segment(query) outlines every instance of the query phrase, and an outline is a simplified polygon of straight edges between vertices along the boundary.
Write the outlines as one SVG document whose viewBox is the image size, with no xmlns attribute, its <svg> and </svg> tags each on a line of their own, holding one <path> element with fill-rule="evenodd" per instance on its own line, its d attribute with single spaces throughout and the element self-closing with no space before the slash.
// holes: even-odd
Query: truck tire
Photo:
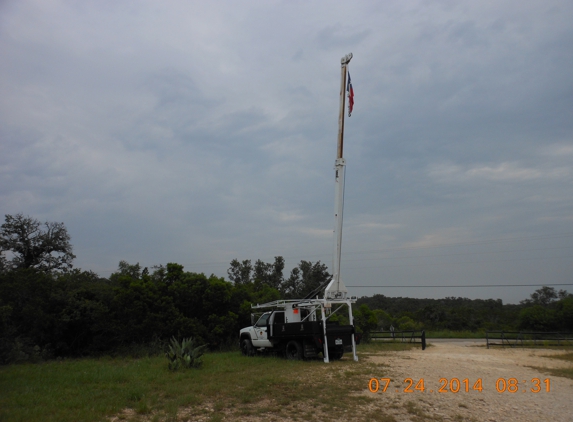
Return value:
<svg viewBox="0 0 573 422">
<path fill-rule="evenodd" d="M 245 356 L 253 356 L 254 352 L 252 343 L 250 339 L 244 338 L 241 342 L 241 353 Z"/>
<path fill-rule="evenodd" d="M 285 354 L 287 359 L 290 360 L 298 360 L 302 359 L 303 355 L 303 351 L 302 346 L 299 341 L 294 340 L 292 340 L 287 343 L 285 350 Z"/>
</svg>

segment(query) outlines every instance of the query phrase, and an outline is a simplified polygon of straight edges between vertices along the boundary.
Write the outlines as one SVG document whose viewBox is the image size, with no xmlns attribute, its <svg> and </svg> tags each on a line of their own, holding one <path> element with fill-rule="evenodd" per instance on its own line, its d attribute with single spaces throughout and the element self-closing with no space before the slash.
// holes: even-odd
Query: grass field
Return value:
<svg viewBox="0 0 573 422">
<path fill-rule="evenodd" d="M 387 350 L 404 350 L 412 346 L 399 344 L 368 344 L 359 346 L 359 363 L 353 362 L 351 355 L 326 365 L 322 360 L 306 361 L 289 361 L 273 356 L 249 358 L 241 356 L 239 352 L 213 353 L 204 356 L 204 365 L 202 369 L 169 372 L 165 357 L 154 357 L 139 359 L 116 358 L 66 360 L 35 364 L 14 365 L 0 368 L 0 421 L 96 421 L 109 420 L 114 415 L 118 420 L 149 421 L 197 420 L 214 421 L 240 419 L 247 416 L 263 414 L 263 420 L 278 420 L 287 415 L 293 420 L 322 421 L 348 415 L 348 420 L 393 421 L 393 417 L 379 410 L 365 411 L 372 399 L 366 395 L 354 394 L 365 390 L 371 377 L 379 378 L 385 376 L 385 367 L 368 362 L 367 354 Z"/>
</svg>

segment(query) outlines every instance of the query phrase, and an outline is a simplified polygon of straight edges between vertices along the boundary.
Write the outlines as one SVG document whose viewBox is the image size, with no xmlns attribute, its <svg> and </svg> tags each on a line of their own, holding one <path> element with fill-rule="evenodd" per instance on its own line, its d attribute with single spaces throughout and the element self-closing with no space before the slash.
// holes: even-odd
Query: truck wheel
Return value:
<svg viewBox="0 0 573 422">
<path fill-rule="evenodd" d="M 241 341 L 241 351 L 243 355 L 248 356 L 253 356 L 254 354 L 252 343 L 249 339 L 246 338 Z"/>
<path fill-rule="evenodd" d="M 285 351 L 286 357 L 287 359 L 292 360 L 298 360 L 302 359 L 303 353 L 302 347 L 300 343 L 296 340 L 292 340 L 287 343 Z"/>
</svg>

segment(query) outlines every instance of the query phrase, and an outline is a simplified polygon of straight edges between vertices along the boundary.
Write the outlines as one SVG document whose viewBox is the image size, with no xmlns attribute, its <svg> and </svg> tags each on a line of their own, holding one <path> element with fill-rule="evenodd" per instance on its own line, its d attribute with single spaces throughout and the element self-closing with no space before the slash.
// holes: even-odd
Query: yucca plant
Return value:
<svg viewBox="0 0 573 422">
<path fill-rule="evenodd" d="M 202 364 L 201 358 L 207 347 L 207 345 L 195 346 L 194 338 L 183 338 L 180 342 L 173 336 L 170 341 L 166 355 L 169 361 L 169 370 L 177 370 L 183 368 L 199 368 Z"/>
</svg>

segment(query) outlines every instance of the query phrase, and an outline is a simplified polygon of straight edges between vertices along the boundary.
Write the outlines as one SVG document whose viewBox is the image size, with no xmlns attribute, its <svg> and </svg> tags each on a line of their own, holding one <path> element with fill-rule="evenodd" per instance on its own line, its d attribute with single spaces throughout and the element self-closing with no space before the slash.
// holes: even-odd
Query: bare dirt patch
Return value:
<svg viewBox="0 0 573 422">
<path fill-rule="evenodd" d="M 399 352 L 388 352 L 381 355 L 374 354 L 367 356 L 370 361 L 387 365 L 392 381 L 385 393 L 378 392 L 374 395 L 383 409 L 385 403 L 391 403 L 395 410 L 391 412 L 397 421 L 437 420 L 516 421 L 573 420 L 573 380 L 549 375 L 541 369 L 531 368 L 571 368 L 573 363 L 545 357 L 554 354 L 564 354 L 561 350 L 506 348 L 486 349 L 482 343 L 469 342 L 437 342 L 424 351 L 417 349 Z M 425 391 L 403 392 L 408 385 L 402 381 L 410 377 L 415 383 L 424 378 Z M 439 388 L 444 384 L 442 378 L 448 380 L 448 391 L 452 378 L 460 381 L 460 390 L 456 393 L 452 392 L 438 393 Z M 507 391 L 510 377 L 517 380 L 517 391 L 513 393 Z M 501 393 L 496 390 L 497 379 L 506 380 L 506 391 Z M 472 388 L 478 379 L 482 380 L 482 392 L 477 391 Z M 540 392 L 534 393 L 537 387 L 532 380 L 536 378 L 540 380 Z M 468 379 L 469 391 L 465 391 L 464 379 Z M 550 391 L 546 391 L 545 379 L 549 379 Z M 373 395 L 367 388 L 363 394 Z M 503 382 L 499 381 L 499 387 L 503 390 Z M 454 389 L 458 386 L 454 380 Z"/>
</svg>

